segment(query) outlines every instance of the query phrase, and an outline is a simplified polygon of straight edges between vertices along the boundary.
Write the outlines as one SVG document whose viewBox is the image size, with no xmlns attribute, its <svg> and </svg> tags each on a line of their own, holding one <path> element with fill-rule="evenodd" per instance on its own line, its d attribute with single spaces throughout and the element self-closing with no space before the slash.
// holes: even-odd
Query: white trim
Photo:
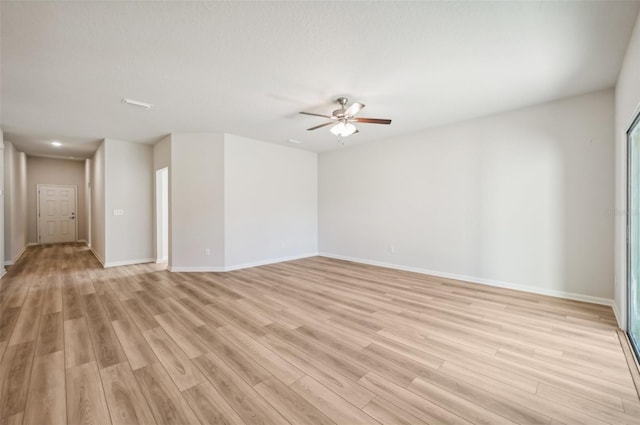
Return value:
<svg viewBox="0 0 640 425">
<path fill-rule="evenodd" d="M 226 271 L 224 267 L 170 267 L 167 269 L 171 272 L 224 272 Z"/>
<path fill-rule="evenodd" d="M 3 267 L 1 267 L 0 270 L 0 280 L 3 276 L 7 275 L 5 274 L 7 273 L 5 268 Z"/>
<path fill-rule="evenodd" d="M 104 264 L 104 260 L 100 257 L 93 247 L 90 247 L 90 250 L 91 252 L 103 267 L 105 266 Z"/>
<path fill-rule="evenodd" d="M 81 240 L 77 240 L 76 243 L 81 243 L 87 245 L 87 241 L 83 239 Z"/>
<path fill-rule="evenodd" d="M 259 261 L 228 266 L 224 266 L 224 271 L 231 271 L 260 266 L 265 265 L 278 263 L 288 261 L 290 261 L 316 256 L 318 255 L 317 251 L 312 253 L 308 253 L 297 255 L 277 258 Z"/>
<path fill-rule="evenodd" d="M 110 262 L 104 263 L 103 266 L 105 268 L 130 265 L 147 263 L 151 263 L 155 262 L 155 258 L 146 258 L 142 259 L 139 259 L 129 260 Z"/>
<path fill-rule="evenodd" d="M 169 271 L 174 272 L 225 272 L 272 264 L 317 256 L 319 253 L 314 252 L 312 253 L 308 253 L 297 255 L 277 258 L 253 262 L 221 267 L 169 267 Z"/>
<path fill-rule="evenodd" d="M 604 298 L 551 289 L 534 287 L 495 280 L 443 272 L 413 267 L 369 260 L 362 259 L 334 254 L 324 253 L 319 253 L 320 256 L 388 268 L 412 272 L 480 284 L 497 287 L 550 296 L 560 298 L 597 304 L 611 306 L 615 304 L 613 299 Z"/>
<path fill-rule="evenodd" d="M 37 246 L 40 245 L 36 242 L 29 242 L 28 244 L 27 242 L 27 247 L 33 246 Z"/>
<path fill-rule="evenodd" d="M 612 299 L 610 304 L 612 308 L 616 321 L 618 325 L 621 330 L 626 331 L 626 327 L 624 327 L 621 321 L 621 316 L 620 316 L 617 304 L 614 299 Z"/>
<path fill-rule="evenodd" d="M 155 261 L 156 264 L 163 263 L 168 263 L 168 258 L 159 258 L 161 259 L 156 258 Z"/>
<path fill-rule="evenodd" d="M 36 193 L 37 197 L 36 204 L 36 211 L 37 237 L 38 243 L 41 243 L 40 226 L 40 191 L 41 187 L 59 187 L 72 188 L 74 189 L 75 205 L 75 216 L 74 220 L 75 228 L 75 240 L 70 242 L 78 242 L 78 223 L 79 219 L 78 206 L 78 189 L 76 185 L 67 185 L 45 184 L 36 184 Z"/>
<path fill-rule="evenodd" d="M 23 247 L 21 250 L 12 260 L 6 261 L 4 263 L 5 267 L 7 265 L 14 265 L 20 258 L 25 252 L 27 248 L 29 245 L 28 244 L 24 246 Z"/>
</svg>

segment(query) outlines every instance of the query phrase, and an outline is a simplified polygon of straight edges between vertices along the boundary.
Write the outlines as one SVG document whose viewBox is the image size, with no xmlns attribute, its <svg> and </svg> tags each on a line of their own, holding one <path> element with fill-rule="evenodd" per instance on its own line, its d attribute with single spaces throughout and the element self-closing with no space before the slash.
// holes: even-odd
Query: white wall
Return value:
<svg viewBox="0 0 640 425">
<path fill-rule="evenodd" d="M 171 270 L 223 270 L 225 265 L 224 250 L 224 136 L 220 134 L 171 134 L 171 160 L 169 177 L 170 191 L 170 251 L 169 266 Z"/>
<path fill-rule="evenodd" d="M 317 153 L 226 134 L 224 146 L 225 257 L 225 266 L 230 268 L 313 255 L 317 250 Z"/>
<path fill-rule="evenodd" d="M 319 154 L 319 251 L 328 255 L 386 264 L 481 282 L 514 287 L 537 292 L 605 302 L 613 297 L 613 218 L 610 212 L 613 204 L 613 91 L 607 90 L 508 113 L 421 132 L 392 140 Z"/>
<path fill-rule="evenodd" d="M 626 329 L 627 323 L 627 313 L 626 228 L 627 189 L 626 181 L 627 163 L 627 149 L 626 132 L 630 126 L 634 117 L 640 112 L 640 50 L 640 15 L 639 15 L 626 53 L 616 87 L 615 96 L 615 209 L 615 301 L 619 324 L 622 329 Z"/>
<path fill-rule="evenodd" d="M 69 160 L 34 157 L 27 157 L 27 207 L 26 211 L 27 217 L 28 243 L 38 243 L 37 232 L 37 184 L 62 185 L 69 185 L 77 187 L 77 200 L 76 211 L 78 231 L 77 240 L 86 240 L 86 228 L 85 187 L 85 162 Z"/>
<path fill-rule="evenodd" d="M 155 260 L 153 241 L 153 148 L 149 145 L 106 139 L 104 143 L 105 213 L 106 244 L 105 259 L 105 266 L 111 266 L 144 262 Z M 124 215 L 115 215 L 113 210 L 123 210 Z"/>
<path fill-rule="evenodd" d="M 4 211 L 5 213 L 4 231 L 5 239 L 5 264 L 13 264 L 23 252 L 27 244 L 27 222 L 26 218 L 27 210 L 27 198 L 26 191 L 27 187 L 26 164 L 26 155 L 22 152 L 18 152 L 10 141 L 4 141 L 4 175 L 5 197 Z"/>
<path fill-rule="evenodd" d="M 91 161 L 91 249 L 104 266 L 105 260 L 106 247 L 105 236 L 106 231 L 105 224 L 105 155 L 105 142 L 103 141 L 95 153 Z"/>
</svg>

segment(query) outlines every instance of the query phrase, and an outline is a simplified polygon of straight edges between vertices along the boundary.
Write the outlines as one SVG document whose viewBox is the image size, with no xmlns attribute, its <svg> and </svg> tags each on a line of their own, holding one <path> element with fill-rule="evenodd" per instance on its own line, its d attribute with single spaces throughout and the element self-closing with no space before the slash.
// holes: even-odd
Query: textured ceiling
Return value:
<svg viewBox="0 0 640 425">
<path fill-rule="evenodd" d="M 360 133 L 344 140 L 353 144 L 397 136 L 432 126 L 490 114 L 614 86 L 639 7 L 639 1 L 530 2 L 48 2 L 1 2 L 1 100 L 0 123 L 6 138 L 28 153 L 88 157 L 95 149 L 97 141 L 105 137 L 138 142 L 151 142 L 171 132 L 226 132 L 287 145 L 290 138 L 301 141 L 300 148 L 322 151 L 340 147 L 327 127 L 310 133 L 304 129 L 323 122 L 323 118 L 297 115 L 298 110 L 328 113 L 336 107 L 330 102 L 341 94 L 367 105 L 361 116 L 394 119 L 391 126 L 359 124 Z M 119 103 L 122 97 L 153 103 L 154 109 L 143 110 Z M 54 138 L 65 143 L 57 150 L 47 143 Z"/>
</svg>

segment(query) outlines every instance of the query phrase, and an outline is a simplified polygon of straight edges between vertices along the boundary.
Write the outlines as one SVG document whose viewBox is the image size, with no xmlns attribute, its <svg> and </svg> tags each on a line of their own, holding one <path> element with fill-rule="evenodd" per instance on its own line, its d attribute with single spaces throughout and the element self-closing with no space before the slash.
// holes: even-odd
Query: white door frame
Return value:
<svg viewBox="0 0 640 425">
<path fill-rule="evenodd" d="M 74 188 L 75 200 L 76 213 L 75 224 L 75 241 L 78 242 L 78 212 L 77 197 L 78 193 L 77 186 L 73 185 L 67 185 L 45 184 L 37 184 L 37 194 L 36 211 L 37 215 L 36 219 L 37 223 L 37 244 L 40 245 L 41 244 L 40 231 L 41 233 L 40 224 L 40 191 L 41 187 L 53 187 Z"/>
<path fill-rule="evenodd" d="M 164 223 L 166 222 L 168 226 L 169 212 L 164 210 L 165 203 L 168 203 L 168 196 L 169 186 L 168 179 L 169 167 L 164 167 L 159 169 L 155 170 L 155 219 L 156 227 L 155 231 L 156 253 L 156 262 L 167 262 L 169 253 L 168 252 L 168 228 L 165 230 Z M 166 175 L 166 182 L 164 181 L 163 176 Z M 167 248 L 166 253 L 164 247 L 166 246 Z"/>
</svg>

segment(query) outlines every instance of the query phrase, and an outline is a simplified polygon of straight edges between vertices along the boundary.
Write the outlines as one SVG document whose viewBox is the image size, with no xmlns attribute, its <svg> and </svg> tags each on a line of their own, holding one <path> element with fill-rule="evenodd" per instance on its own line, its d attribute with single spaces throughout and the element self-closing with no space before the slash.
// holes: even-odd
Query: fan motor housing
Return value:
<svg viewBox="0 0 640 425">
<path fill-rule="evenodd" d="M 345 116 L 345 110 L 342 108 L 341 108 L 333 111 L 332 114 L 333 117 L 342 118 Z"/>
</svg>

